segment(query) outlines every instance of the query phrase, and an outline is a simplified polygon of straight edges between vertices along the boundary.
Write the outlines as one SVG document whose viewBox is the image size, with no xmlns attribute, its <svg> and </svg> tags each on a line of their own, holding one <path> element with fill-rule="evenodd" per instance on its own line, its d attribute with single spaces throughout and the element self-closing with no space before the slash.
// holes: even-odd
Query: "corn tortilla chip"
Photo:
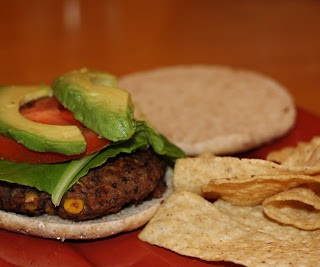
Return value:
<svg viewBox="0 0 320 267">
<path fill-rule="evenodd" d="M 225 200 L 237 205 L 255 205 L 260 204 L 267 198 L 279 193 L 298 186 L 311 183 L 320 185 L 320 176 L 297 175 L 291 174 L 286 175 L 282 174 L 280 175 L 267 175 L 263 176 L 259 175 L 255 176 L 245 176 L 211 180 L 208 184 L 202 187 L 205 198 L 216 198 L 220 197 Z"/>
<path fill-rule="evenodd" d="M 254 176 L 277 175 L 289 175 L 287 174 L 303 175 L 320 174 L 320 166 L 319 169 L 304 167 L 293 167 L 283 166 L 269 161 L 257 159 L 241 159 L 233 157 L 220 157 L 217 156 L 213 157 L 206 157 L 184 158 L 177 160 L 174 170 L 174 179 L 173 177 L 174 188 L 188 191 L 203 195 L 202 186 L 207 184 L 212 180 L 218 180 L 226 178 L 239 177 L 251 177 L 255 180 Z"/>
<path fill-rule="evenodd" d="M 286 147 L 282 149 L 277 151 L 273 151 L 268 154 L 266 158 L 268 160 L 276 163 L 281 164 L 287 160 L 294 152 L 295 148 L 293 147 Z"/>
<path fill-rule="evenodd" d="M 287 166 L 305 166 L 311 168 L 315 168 L 315 169 L 320 167 L 320 137 L 316 136 L 309 142 L 299 142 L 296 147 L 287 147 L 281 150 L 272 152 L 267 155 L 267 160 L 273 161 Z"/>
<path fill-rule="evenodd" d="M 287 191 L 282 192 L 264 200 L 262 204 L 266 215 L 275 220 L 284 224 L 292 225 L 300 229 L 307 230 L 313 230 L 320 229 L 320 199 L 319 195 L 309 188 L 298 187 Z"/>
<path fill-rule="evenodd" d="M 320 259 L 320 231 L 303 231 L 290 226 L 282 226 L 264 216 L 262 206 L 248 207 L 236 207 L 229 203 L 222 200 L 218 200 L 212 204 L 196 194 L 184 191 L 176 191 L 167 199 L 144 229 L 139 235 L 140 239 L 149 243 L 169 249 L 183 255 L 199 258 L 208 261 L 228 261 L 249 266 L 296 266 L 300 265 L 317 266 Z"/>
</svg>

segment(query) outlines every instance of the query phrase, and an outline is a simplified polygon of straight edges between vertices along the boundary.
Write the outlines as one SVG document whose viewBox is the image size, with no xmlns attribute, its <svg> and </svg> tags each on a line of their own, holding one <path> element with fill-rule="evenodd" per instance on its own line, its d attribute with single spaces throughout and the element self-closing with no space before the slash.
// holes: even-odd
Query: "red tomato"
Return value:
<svg viewBox="0 0 320 267">
<path fill-rule="evenodd" d="M 0 159 L 16 162 L 35 163 L 54 163 L 68 161 L 72 159 L 80 158 L 98 151 L 110 144 L 112 142 L 104 138 L 99 138 L 98 134 L 87 128 L 74 118 L 73 114 L 62 106 L 53 96 L 49 98 L 45 98 L 35 101 L 32 105 L 28 104 L 22 107 L 20 111 L 22 115 L 29 119 L 40 123 L 56 125 L 75 125 L 80 128 L 87 143 L 87 146 L 85 152 L 75 155 L 67 155 L 51 152 L 37 152 L 29 149 L 14 140 L 1 135 L 0 136 Z"/>
</svg>

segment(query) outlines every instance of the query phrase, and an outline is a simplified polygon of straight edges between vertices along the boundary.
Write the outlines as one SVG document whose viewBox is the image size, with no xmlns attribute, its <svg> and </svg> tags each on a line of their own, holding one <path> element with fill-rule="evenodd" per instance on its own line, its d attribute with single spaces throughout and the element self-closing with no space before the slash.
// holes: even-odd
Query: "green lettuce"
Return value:
<svg viewBox="0 0 320 267">
<path fill-rule="evenodd" d="M 179 148 L 171 143 L 163 136 L 156 131 L 147 123 L 143 121 L 138 121 L 136 131 L 134 135 L 129 140 L 115 143 L 96 153 L 83 158 L 64 163 L 46 164 L 36 164 L 18 163 L 6 161 L 0 161 L 0 180 L 12 183 L 33 187 L 41 191 L 45 191 L 51 195 L 52 201 L 55 205 L 59 205 L 62 198 L 66 191 L 74 185 L 82 177 L 87 174 L 90 169 L 100 166 L 106 162 L 108 158 L 114 157 L 120 153 L 131 153 L 140 149 L 147 149 L 151 147 L 157 154 L 165 156 L 169 163 L 173 164 L 176 159 L 185 156 L 184 152 Z"/>
</svg>

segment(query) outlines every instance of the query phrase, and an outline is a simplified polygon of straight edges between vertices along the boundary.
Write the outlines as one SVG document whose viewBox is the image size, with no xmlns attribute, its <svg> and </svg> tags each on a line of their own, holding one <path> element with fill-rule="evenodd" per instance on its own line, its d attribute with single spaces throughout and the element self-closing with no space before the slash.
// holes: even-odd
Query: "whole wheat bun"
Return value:
<svg viewBox="0 0 320 267">
<path fill-rule="evenodd" d="M 120 77 L 119 85 L 130 92 L 136 109 L 136 116 L 151 122 L 156 129 L 163 134 L 171 141 L 182 148 L 188 155 L 195 155 L 209 151 L 217 155 L 230 154 L 241 152 L 257 147 L 283 135 L 291 129 L 295 122 L 296 112 L 293 100 L 284 87 L 269 77 L 248 70 L 235 70 L 227 67 L 207 65 L 181 65 L 134 73 Z"/>
<path fill-rule="evenodd" d="M 19 233 L 46 238 L 55 239 L 63 241 L 69 239 L 85 240 L 86 239 L 96 239 L 111 236 L 121 232 L 127 232 L 138 228 L 144 225 L 150 220 L 161 204 L 172 192 L 172 170 L 169 168 L 166 174 L 167 189 L 163 195 L 162 198 L 149 200 L 145 201 L 138 205 L 128 207 L 115 214 L 108 215 L 99 219 L 90 220 L 81 222 L 75 222 L 62 219 L 57 216 L 43 215 L 34 217 L 30 217 L 10 212 L 0 211 L 0 228 L 6 230 Z"/>
</svg>

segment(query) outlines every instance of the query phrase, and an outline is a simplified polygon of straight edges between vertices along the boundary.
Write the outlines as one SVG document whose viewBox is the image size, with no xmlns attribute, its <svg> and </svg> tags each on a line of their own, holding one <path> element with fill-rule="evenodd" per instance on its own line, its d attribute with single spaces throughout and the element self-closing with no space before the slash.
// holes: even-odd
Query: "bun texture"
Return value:
<svg viewBox="0 0 320 267">
<path fill-rule="evenodd" d="M 197 155 L 207 151 L 217 155 L 233 154 L 254 148 L 284 135 L 293 127 L 296 117 L 296 111 L 293 99 L 286 89 L 276 81 L 269 77 L 249 70 L 236 70 L 228 67 L 212 65 L 178 65 L 134 73 L 120 77 L 119 85 L 130 92 L 136 108 L 135 116 L 148 121 L 160 132 L 190 155 Z"/>
</svg>

